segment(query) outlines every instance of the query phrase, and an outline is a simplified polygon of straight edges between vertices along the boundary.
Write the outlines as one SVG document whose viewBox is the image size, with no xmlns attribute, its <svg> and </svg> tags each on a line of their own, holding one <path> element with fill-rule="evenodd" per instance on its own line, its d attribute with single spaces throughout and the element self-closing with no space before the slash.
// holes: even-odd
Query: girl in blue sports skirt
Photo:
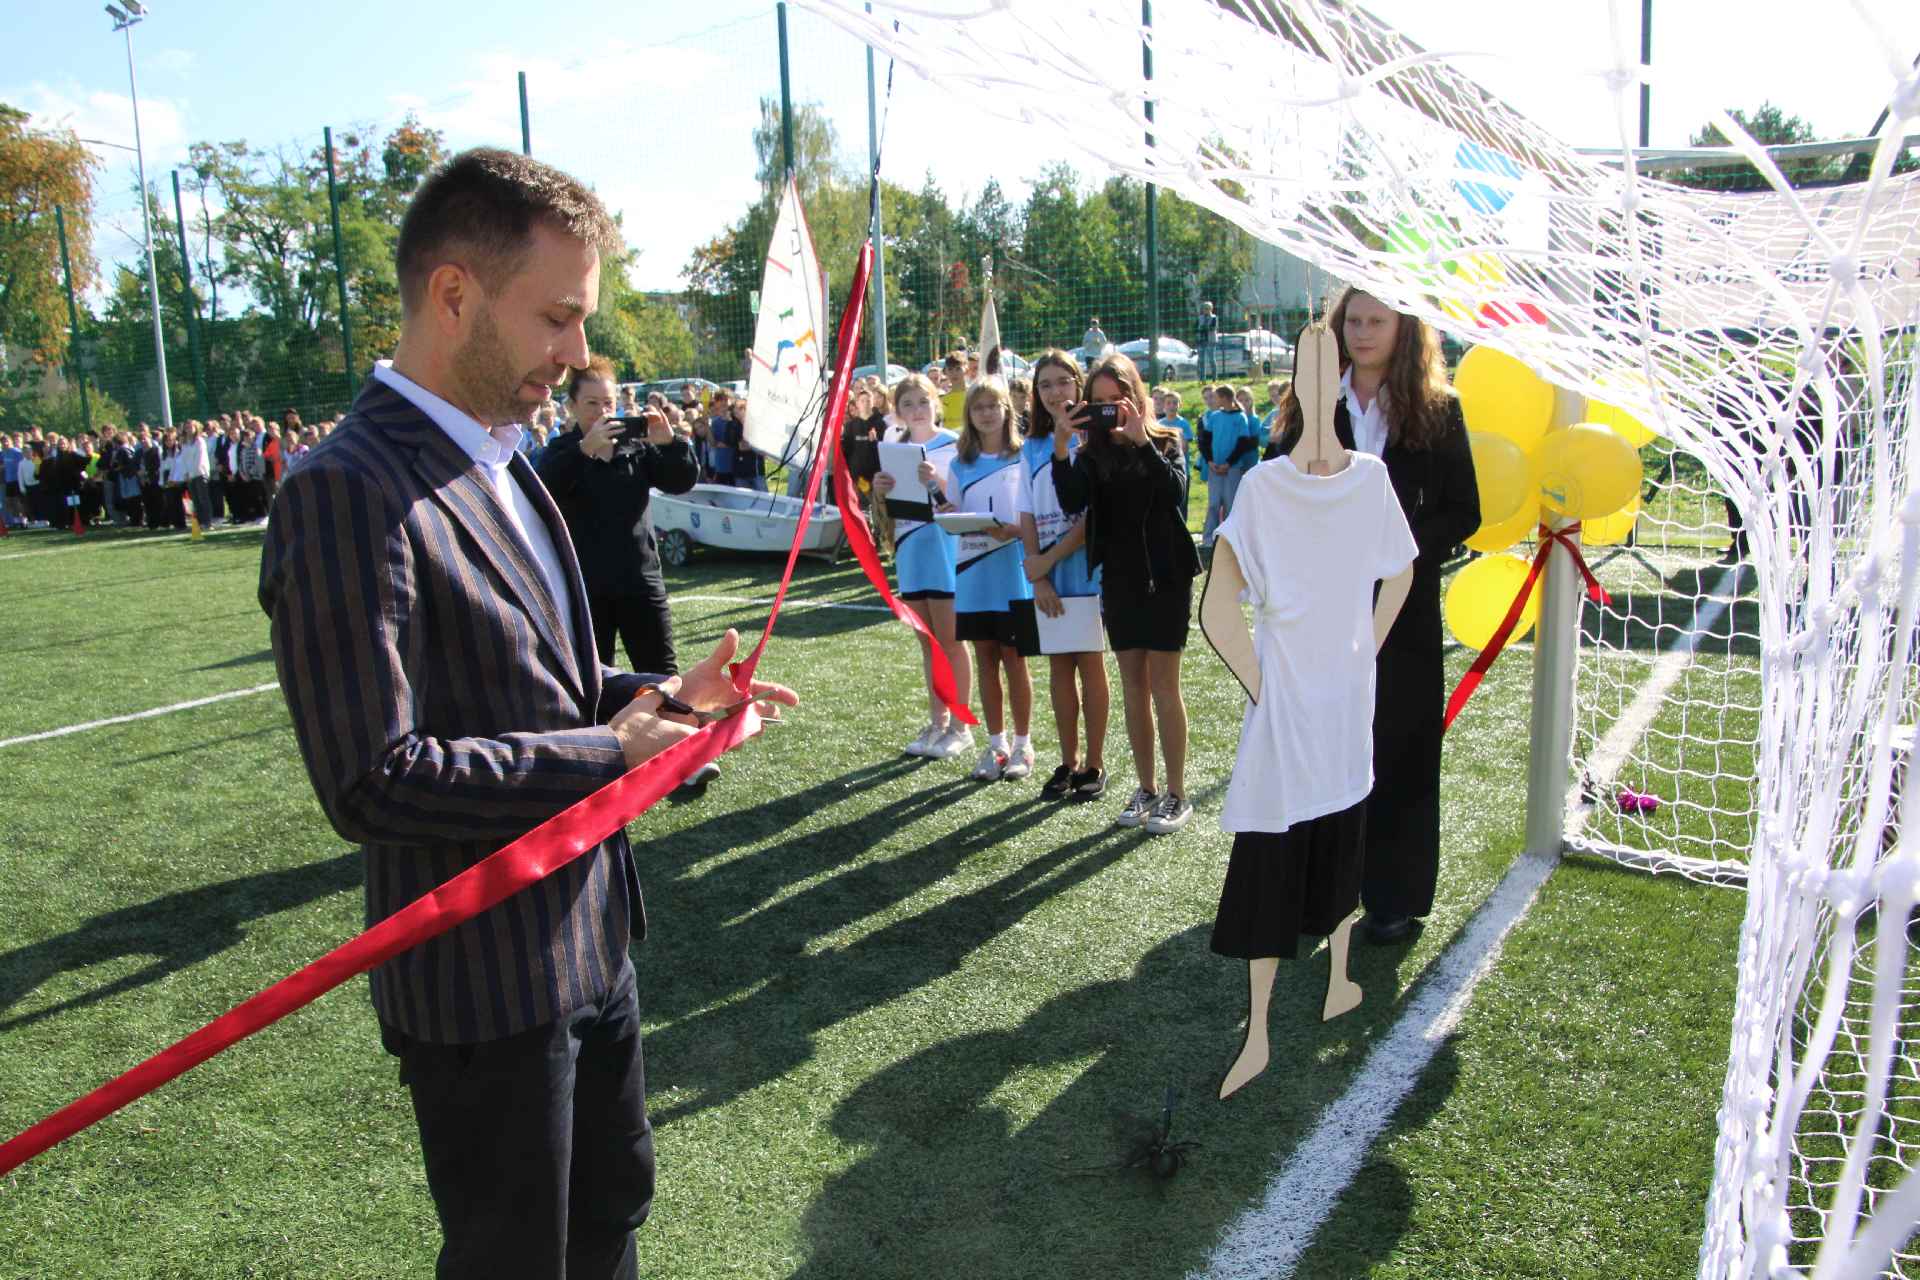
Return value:
<svg viewBox="0 0 1920 1280">
<path fill-rule="evenodd" d="M 960 703 L 970 701 L 970 675 L 963 646 L 956 637 L 954 611 L 956 540 L 931 521 L 932 510 L 904 511 L 889 507 L 894 523 L 896 594 L 922 618 L 948 657 Z M 956 434 L 938 426 L 938 392 L 922 374 L 908 374 L 891 389 L 897 428 L 886 436 L 890 442 L 922 445 L 933 482 L 927 485 L 930 498 L 940 492 L 957 443 Z M 951 720 L 947 709 L 932 688 L 933 652 L 925 634 L 920 639 L 929 706 L 929 724 L 906 748 L 907 754 L 931 758 L 958 758 L 970 752 L 974 743 L 969 726 Z M 882 470 L 874 477 L 873 488 L 884 502 L 900 479 Z"/>
<path fill-rule="evenodd" d="M 1025 658 L 1038 652 L 1031 585 L 1026 576 L 1018 506 L 1023 471 L 1019 428 L 1004 381 L 990 376 L 974 384 L 964 399 L 964 421 L 944 488 L 949 509 L 989 516 L 995 521 L 987 530 L 960 535 L 956 568 L 955 634 L 973 646 L 986 724 L 991 737 L 971 775 L 977 780 L 1020 779 L 1030 775 L 1035 758 L 1029 739 L 1033 689 Z M 1013 736 L 1005 734 L 1005 704 L 1012 702 Z M 925 480 L 931 464 L 922 463 L 922 475 Z"/>
</svg>

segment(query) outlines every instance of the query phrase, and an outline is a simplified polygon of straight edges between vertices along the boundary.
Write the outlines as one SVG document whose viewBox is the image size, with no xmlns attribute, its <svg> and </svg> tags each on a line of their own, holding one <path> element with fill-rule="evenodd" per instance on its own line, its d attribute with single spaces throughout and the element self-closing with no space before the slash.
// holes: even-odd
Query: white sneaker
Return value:
<svg viewBox="0 0 1920 1280">
<path fill-rule="evenodd" d="M 994 781 L 1001 777 L 1008 757 L 989 743 L 980 756 L 970 775 L 973 779 L 983 781 Z"/>
<path fill-rule="evenodd" d="M 1145 829 L 1152 834 L 1168 834 L 1180 830 L 1191 818 L 1193 811 L 1191 804 L 1185 798 L 1169 792 L 1159 798 L 1144 822 Z"/>
<path fill-rule="evenodd" d="M 934 744 L 945 731 L 943 726 L 929 723 L 916 738 L 903 749 L 906 755 L 925 758 L 934 755 Z"/>
<path fill-rule="evenodd" d="M 931 742 L 928 753 L 930 758 L 943 759 L 958 759 L 971 752 L 974 746 L 972 731 L 967 725 L 955 722 L 949 724 L 945 731 Z"/>
<path fill-rule="evenodd" d="M 1117 825 L 1128 827 L 1139 827 L 1149 818 L 1154 811 L 1158 799 L 1157 794 L 1144 788 L 1136 788 L 1132 797 L 1115 820 Z"/>
<path fill-rule="evenodd" d="M 1029 776 L 1034 768 L 1035 756 L 1030 743 L 1024 746 L 1014 749 L 1009 752 L 1001 771 L 1001 777 L 1008 780 L 1020 780 Z"/>
</svg>

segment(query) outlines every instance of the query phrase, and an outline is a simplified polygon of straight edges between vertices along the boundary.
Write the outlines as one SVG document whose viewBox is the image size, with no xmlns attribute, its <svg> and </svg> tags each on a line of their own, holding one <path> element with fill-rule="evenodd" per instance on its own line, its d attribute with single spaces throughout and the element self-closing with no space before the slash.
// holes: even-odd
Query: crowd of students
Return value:
<svg viewBox="0 0 1920 1280">
<path fill-rule="evenodd" d="M 4 516 L 8 528 L 86 527 L 104 519 L 116 526 L 179 529 L 264 521 L 281 477 L 328 434 L 341 415 L 310 426 L 290 407 L 273 423 L 247 411 L 225 413 L 209 421 L 189 420 L 176 429 L 107 426 L 67 437 L 35 427 L 16 434 L 0 433 L 0 466 L 4 466 Z"/>
</svg>

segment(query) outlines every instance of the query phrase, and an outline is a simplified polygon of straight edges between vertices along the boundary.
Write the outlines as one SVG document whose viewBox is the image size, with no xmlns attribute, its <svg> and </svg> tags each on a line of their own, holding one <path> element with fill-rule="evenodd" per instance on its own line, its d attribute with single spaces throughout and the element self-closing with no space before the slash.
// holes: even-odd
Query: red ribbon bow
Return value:
<svg viewBox="0 0 1920 1280">
<path fill-rule="evenodd" d="M 1503 649 L 1517 626 L 1527 603 L 1555 545 L 1565 549 L 1585 581 L 1589 599 L 1597 603 L 1611 604 L 1611 599 L 1585 561 L 1574 535 L 1582 528 L 1581 522 L 1575 521 L 1557 530 L 1542 522 L 1538 530 L 1540 542 L 1529 572 L 1500 626 L 1449 698 L 1443 722 L 1443 735 L 1476 690 L 1485 674 Z"/>
</svg>

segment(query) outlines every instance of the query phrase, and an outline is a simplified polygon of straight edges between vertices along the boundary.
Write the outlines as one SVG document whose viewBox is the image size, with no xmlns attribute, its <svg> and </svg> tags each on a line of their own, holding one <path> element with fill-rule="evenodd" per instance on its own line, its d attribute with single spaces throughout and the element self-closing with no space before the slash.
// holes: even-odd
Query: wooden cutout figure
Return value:
<svg viewBox="0 0 1920 1280">
<path fill-rule="evenodd" d="M 1296 346 L 1294 392 L 1303 412 L 1303 431 L 1286 460 L 1308 475 L 1329 476 L 1342 472 L 1351 464 L 1351 455 L 1339 442 L 1333 426 L 1339 387 L 1337 344 L 1324 319 L 1304 328 Z M 1230 540 L 1218 539 L 1199 614 L 1202 633 L 1257 706 L 1261 691 L 1261 674 L 1253 637 L 1239 602 L 1247 583 Z M 1222 1079 L 1218 1096 L 1224 1099 L 1263 1072 L 1269 1061 L 1268 1010 L 1279 961 L 1275 956 L 1248 960 L 1249 1015 L 1246 1034 L 1240 1052 Z M 1362 989 L 1348 977 L 1347 964 L 1351 934 L 1358 912 L 1349 914 L 1329 937 L 1329 979 L 1322 1009 L 1323 1022 L 1350 1011 L 1362 1003 Z M 1381 585 L 1373 613 L 1374 648 L 1377 653 L 1404 604 L 1412 583 L 1412 565 Z"/>
</svg>

